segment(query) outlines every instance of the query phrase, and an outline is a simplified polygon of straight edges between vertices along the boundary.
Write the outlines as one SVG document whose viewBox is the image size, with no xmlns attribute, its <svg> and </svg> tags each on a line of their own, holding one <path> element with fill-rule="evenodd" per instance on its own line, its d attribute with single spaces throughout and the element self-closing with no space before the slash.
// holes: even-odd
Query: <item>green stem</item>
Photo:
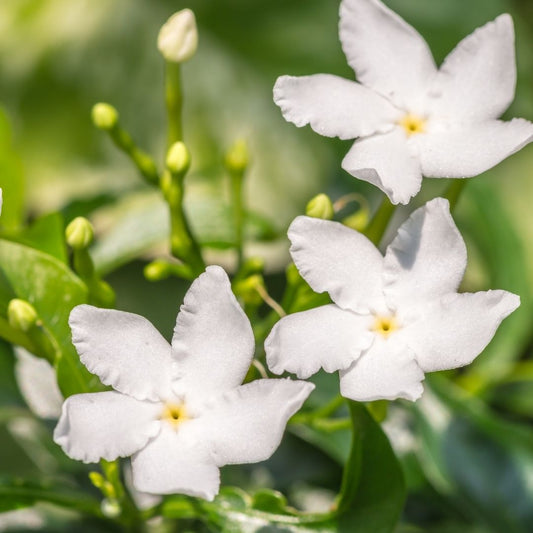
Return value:
<svg viewBox="0 0 533 533">
<path fill-rule="evenodd" d="M 119 503 L 121 508 L 121 512 L 120 519 L 122 523 L 129 531 L 136 532 L 145 530 L 141 514 L 129 492 L 122 483 L 120 476 L 120 464 L 118 460 L 108 462 L 102 459 L 100 463 L 105 476 L 108 482 L 112 485 L 114 494 L 116 499 Z"/>
<path fill-rule="evenodd" d="M 466 184 L 466 179 L 454 179 L 449 186 L 444 195 L 445 198 L 449 200 L 450 206 L 450 211 L 453 212 L 456 206 L 462 192 Z"/>
<path fill-rule="evenodd" d="M 385 196 L 383 200 L 364 233 L 376 246 L 378 246 L 386 230 L 390 220 L 396 208 L 396 206 L 390 202 L 389 198 Z"/>
<path fill-rule="evenodd" d="M 242 196 L 243 172 L 231 172 L 231 190 L 235 231 L 235 242 L 238 260 L 238 269 L 241 268 L 243 261 L 243 233 L 244 213 Z"/>
<path fill-rule="evenodd" d="M 130 157 L 132 161 L 146 181 L 153 185 L 157 184 L 159 179 L 159 175 L 156 164 L 148 154 L 137 147 L 129 133 L 120 127 L 118 123 L 113 128 L 108 131 L 110 136 L 117 147 Z"/>
<path fill-rule="evenodd" d="M 171 222 L 171 251 L 174 256 L 185 263 L 190 268 L 193 277 L 198 276 L 205 268 L 205 264 L 202 257 L 200 248 L 193 236 L 184 212 L 183 205 L 184 188 L 183 186 L 184 176 L 173 175 L 167 170 L 162 178 L 161 187 L 162 191 L 169 206 Z"/>
<path fill-rule="evenodd" d="M 172 146 L 175 142 L 183 140 L 182 119 L 183 93 L 182 95 L 180 64 L 167 61 L 166 66 L 165 93 L 165 97 L 168 121 L 168 147 Z"/>
<path fill-rule="evenodd" d="M 86 247 L 81 249 L 73 249 L 73 264 L 74 270 L 85 283 L 89 292 L 89 303 L 108 308 L 112 308 L 115 303 L 115 294 L 112 288 L 105 282 L 99 278 L 94 267 L 94 263 Z"/>
</svg>

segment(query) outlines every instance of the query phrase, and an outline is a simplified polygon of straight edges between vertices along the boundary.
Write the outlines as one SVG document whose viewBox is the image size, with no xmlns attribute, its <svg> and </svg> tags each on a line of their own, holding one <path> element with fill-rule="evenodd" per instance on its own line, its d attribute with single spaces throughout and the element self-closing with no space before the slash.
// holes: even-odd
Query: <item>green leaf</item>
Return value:
<svg viewBox="0 0 533 533">
<path fill-rule="evenodd" d="M 101 516 L 100 503 L 92 497 L 68 486 L 63 486 L 50 482 L 43 482 L 39 483 L 16 478 L 0 478 L 0 512 L 4 512 L 31 506 L 39 502 L 45 502 L 55 504 L 59 506 L 94 515 Z"/>
<path fill-rule="evenodd" d="M 11 287 L 16 297 L 26 300 L 34 306 L 43 324 L 43 328 L 50 334 L 50 339 L 59 355 L 56 364 L 58 372 L 58 382 L 65 397 L 80 392 L 89 392 L 93 386 L 97 386 L 97 381 L 81 363 L 72 343 L 68 319 L 71 310 L 74 306 L 87 301 L 87 288 L 64 264 L 53 257 L 23 245 L 0 239 L 0 269 Z"/>
<path fill-rule="evenodd" d="M 63 263 L 67 263 L 67 254 L 64 235 L 64 222 L 61 213 L 51 213 L 38 219 L 28 228 L 16 236 L 13 240 L 50 255 Z"/>
<path fill-rule="evenodd" d="M 354 433 L 351 452 L 344 473 L 340 500 L 338 505 L 339 521 L 339 531 L 349 533 L 388 533 L 394 530 L 400 518 L 406 495 L 405 484 L 401 467 L 385 434 L 363 404 L 350 401 L 350 412 L 354 429 Z"/>
<path fill-rule="evenodd" d="M 487 267 L 490 280 L 489 288 L 495 288 L 509 290 L 521 296 L 522 306 L 505 320 L 499 328 L 493 340 L 480 356 L 470 365 L 466 375 L 475 384 L 479 381 L 483 387 L 499 379 L 510 371 L 516 359 L 520 357 L 525 343 L 530 338 L 530 326 L 533 307 L 528 277 L 527 263 L 522 243 L 497 192 L 481 181 L 472 180 L 464 191 L 468 218 L 462 225 L 482 256 L 483 264 Z"/>
</svg>

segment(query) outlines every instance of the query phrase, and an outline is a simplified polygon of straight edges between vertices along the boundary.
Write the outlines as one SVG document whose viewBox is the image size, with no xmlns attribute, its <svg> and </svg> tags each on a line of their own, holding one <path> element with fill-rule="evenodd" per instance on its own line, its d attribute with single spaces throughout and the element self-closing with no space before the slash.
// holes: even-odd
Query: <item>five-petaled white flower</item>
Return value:
<svg viewBox="0 0 533 533">
<path fill-rule="evenodd" d="M 138 491 L 161 494 L 177 492 L 212 499 L 219 489 L 219 467 L 226 464 L 256 462 L 269 458 L 279 444 L 288 418 L 297 411 L 315 386 L 309 383 L 284 379 L 263 379 L 240 385 L 251 363 L 254 350 L 254 338 L 249 321 L 235 299 L 227 276 L 221 267 L 211 266 L 191 285 L 178 316 L 171 347 L 146 319 L 134 314 L 82 305 L 73 309 L 70 318 L 73 339 L 83 363 L 116 391 L 73 395 L 65 401 L 60 419 L 54 433 L 54 439 L 71 458 L 93 463 L 102 458 L 109 460 L 132 455 L 133 483 Z"/>
<path fill-rule="evenodd" d="M 509 15 L 502 15 L 469 35 L 452 51 L 438 71 L 426 42 L 415 30 L 378 0 L 343 0 L 340 9 L 340 38 L 344 52 L 360 83 L 325 74 L 299 77 L 281 76 L 274 86 L 274 99 L 286 119 L 299 127 L 309 124 L 318 134 L 345 139 L 359 138 L 344 158 L 342 166 L 347 172 L 378 187 L 387 194 L 393 203 L 407 203 L 420 189 L 422 176 L 456 178 L 471 177 L 484 172 L 523 147 L 533 139 L 533 124 L 523 119 L 513 119 L 510 123 L 496 120 L 513 101 L 516 81 L 513 22 Z"/>
<path fill-rule="evenodd" d="M 466 248 L 449 212 L 448 202 L 439 197 L 416 210 L 402 226 L 383 256 L 365 236 L 339 223 L 307 217 L 297 217 L 289 229 L 292 257 L 302 276 L 316 292 L 329 292 L 334 303 L 281 318 L 265 342 L 268 366 L 276 374 L 287 370 L 305 379 L 322 368 L 328 372 L 340 370 L 340 387 L 342 396 L 361 401 L 402 398 L 414 401 L 422 395 L 424 372 L 456 368 L 470 363 L 488 344 L 502 320 L 519 306 L 519 296 L 500 290 L 471 293 L 456 293 L 466 267 Z"/>
</svg>

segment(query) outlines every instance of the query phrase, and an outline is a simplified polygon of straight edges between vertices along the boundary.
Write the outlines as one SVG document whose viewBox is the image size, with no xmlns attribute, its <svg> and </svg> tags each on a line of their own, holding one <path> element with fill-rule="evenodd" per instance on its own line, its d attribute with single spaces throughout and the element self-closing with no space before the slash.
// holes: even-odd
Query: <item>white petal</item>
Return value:
<svg viewBox="0 0 533 533">
<path fill-rule="evenodd" d="M 54 431 L 54 441 L 63 448 L 64 452 L 71 458 L 85 462 L 98 462 L 101 458 L 111 461 L 119 457 L 129 456 L 145 446 L 149 439 L 158 434 L 161 424 L 158 417 L 162 408 L 160 404 L 137 400 L 131 397 L 112 391 L 108 392 L 80 394 L 69 397 L 63 405 L 61 417 Z"/>
<path fill-rule="evenodd" d="M 90 371 L 98 376 L 104 384 L 109 385 L 118 391 L 132 396 L 140 400 L 148 399 L 153 401 L 166 398 L 171 394 L 170 384 L 171 364 L 170 345 L 147 319 L 138 315 L 109 309 L 102 309 L 87 305 L 79 305 L 72 310 L 69 321 L 72 332 L 72 340 L 80 356 L 80 360 Z"/>
<path fill-rule="evenodd" d="M 413 142 L 417 143 L 419 150 L 423 174 L 427 177 L 443 177 L 458 178 L 475 176 L 493 167 L 507 157 L 518 151 L 533 140 L 533 124 L 523 119 L 514 119 L 509 122 L 505 122 L 493 120 L 481 123 L 462 126 L 458 124 L 449 130 L 413 136 Z"/>
<path fill-rule="evenodd" d="M 397 105 L 407 110 L 415 111 L 422 94 L 426 92 L 436 73 L 436 68 L 430 51 L 426 43 L 419 33 L 396 14 L 385 6 L 378 0 L 342 0 L 340 11 L 340 39 L 349 64 L 355 71 L 360 82 L 384 95 Z"/>
<path fill-rule="evenodd" d="M 15 375 L 19 389 L 24 399 L 33 413 L 42 418 L 58 419 L 60 415 L 63 402 L 63 398 L 58 386 L 55 371 L 48 361 L 34 356 L 24 349 L 19 347 L 15 348 L 16 356 Z"/>
<path fill-rule="evenodd" d="M 274 101 L 281 108 L 284 118 L 299 127 L 309 124 L 313 130 L 322 135 L 344 139 L 353 139 L 357 137 L 370 135 L 376 132 L 391 129 L 402 113 L 395 108 L 383 97 L 355 82 L 327 74 L 318 74 L 310 76 L 299 77 L 285 76 L 278 78 L 274 87 Z"/>
<path fill-rule="evenodd" d="M 422 382 L 424 378 L 424 374 L 417 363 L 413 353 L 405 345 L 395 340 L 394 333 L 387 339 L 377 338 L 371 348 L 366 352 L 348 369 L 340 372 L 340 390 L 342 396 L 358 401 L 373 401 L 383 399 L 391 400 L 402 398 L 414 401 L 420 397 L 423 391 Z"/>
<path fill-rule="evenodd" d="M 516 309 L 520 303 L 519 297 L 506 291 L 496 290 L 492 291 L 448 295 L 427 308 L 419 321 L 405 328 L 404 334 L 406 341 L 414 352 L 421 367 L 427 372 L 457 368 L 471 363 L 489 343 L 503 319 Z"/>
<path fill-rule="evenodd" d="M 366 312 L 373 303 L 383 301 L 381 280 L 383 257 L 374 245 L 362 234 L 339 223 L 315 218 L 299 216 L 291 224 L 287 233 L 292 244 L 290 253 L 300 273 L 315 292 L 327 291 L 335 303 L 342 308 Z"/>
<path fill-rule="evenodd" d="M 198 420 L 204 430 L 206 442 L 217 465 L 251 463 L 266 460 L 271 456 L 280 444 L 288 419 L 298 411 L 315 386 L 311 383 L 286 379 L 264 379 L 254 381 L 225 393 L 210 405 Z"/>
<path fill-rule="evenodd" d="M 370 329 L 369 318 L 341 309 L 335 305 L 329 305 L 289 315 L 281 319 L 274 327 L 265 342 L 266 358 L 270 370 L 278 375 L 285 371 L 294 373 L 301 379 L 306 379 L 322 368 L 329 373 L 349 367 L 359 356 L 361 351 L 369 347 L 374 336 Z"/>
<path fill-rule="evenodd" d="M 419 158 L 410 145 L 404 132 L 398 127 L 387 133 L 375 135 L 358 140 L 353 145 L 342 161 L 342 168 L 355 177 L 373 184 L 385 193 L 394 204 L 400 203 L 405 204 L 420 191 L 422 180 Z"/>
<path fill-rule="evenodd" d="M 393 308 L 415 307 L 421 303 L 456 291 L 463 277 L 467 262 L 466 246 L 450 214 L 448 201 L 442 198 L 436 198 L 415 211 L 399 229 L 397 235 L 387 249 L 384 262 L 384 290 L 388 304 Z"/>
<path fill-rule="evenodd" d="M 439 116 L 466 122 L 478 121 L 499 117 L 508 107 L 514 98 L 516 79 L 516 66 L 514 46 L 514 32 L 512 18 L 506 13 L 477 30 L 460 42 L 445 60 L 436 78 L 431 94 L 434 100 L 430 103 L 432 111 Z"/>
<path fill-rule="evenodd" d="M 185 298 L 178 317 L 172 342 L 172 350 L 178 375 L 174 390 L 178 393 L 201 395 L 213 393 L 231 389 L 241 384 L 251 363 L 255 346 L 254 337 L 250 323 L 231 290 L 231 286 L 227 275 L 221 267 L 211 265 L 191 286 Z"/>
<path fill-rule="evenodd" d="M 169 425 L 163 425 L 161 433 L 145 447 L 132 457 L 133 484 L 138 491 L 155 494 L 165 494 L 180 493 L 212 500 L 218 492 L 220 483 L 219 471 L 213 460 L 204 446 L 189 437 L 189 433 L 184 426 L 175 430 Z"/>
</svg>

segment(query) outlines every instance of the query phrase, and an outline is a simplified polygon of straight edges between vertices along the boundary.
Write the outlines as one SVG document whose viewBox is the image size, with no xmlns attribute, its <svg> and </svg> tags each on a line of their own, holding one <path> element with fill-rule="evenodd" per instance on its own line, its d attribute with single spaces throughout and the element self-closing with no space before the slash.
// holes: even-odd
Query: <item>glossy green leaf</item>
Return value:
<svg viewBox="0 0 533 533">
<path fill-rule="evenodd" d="M 63 217 L 58 213 L 51 213 L 40 218 L 35 221 L 26 229 L 14 238 L 15 241 L 50 255 L 63 263 L 67 263 L 67 253 L 64 235 L 64 224 Z"/>
<path fill-rule="evenodd" d="M 45 330 L 49 333 L 50 342 L 55 346 L 56 354 L 61 354 L 56 361 L 59 385 L 65 397 L 74 393 L 87 392 L 95 383 L 95 379 L 80 362 L 72 343 L 68 317 L 73 306 L 87 302 L 87 288 L 62 262 L 51 256 L 17 243 L 0 240 L 0 269 L 9 283 L 16 297 L 26 300 L 34 306 Z"/>
<path fill-rule="evenodd" d="M 388 533 L 394 530 L 399 521 L 406 495 L 405 484 L 401 467 L 385 434 L 363 404 L 350 401 L 350 410 L 354 431 L 352 446 L 344 474 L 340 500 L 338 505 L 339 521 L 339 531 L 347 533 Z"/>
<path fill-rule="evenodd" d="M 57 484 L 49 482 L 43 482 L 41 483 L 14 478 L 0 478 L 0 512 L 4 512 L 31 506 L 37 503 L 42 502 L 51 503 L 59 506 L 94 515 L 101 516 L 100 506 L 99 502 L 92 497 L 68 486 L 61 486 Z"/>
<path fill-rule="evenodd" d="M 482 257 L 483 263 L 488 270 L 490 284 L 488 288 L 509 290 L 521 296 L 521 307 L 503 322 L 491 343 L 467 370 L 467 375 L 472 374 L 475 382 L 480 380 L 482 386 L 498 380 L 510 370 L 515 360 L 521 356 L 523 347 L 530 335 L 531 315 L 533 311 L 533 301 L 528 281 L 528 268 L 522 243 L 503 204 L 496 191 L 482 181 L 471 180 L 464 192 L 465 207 L 469 219 L 461 224 L 466 230 Z"/>
</svg>

